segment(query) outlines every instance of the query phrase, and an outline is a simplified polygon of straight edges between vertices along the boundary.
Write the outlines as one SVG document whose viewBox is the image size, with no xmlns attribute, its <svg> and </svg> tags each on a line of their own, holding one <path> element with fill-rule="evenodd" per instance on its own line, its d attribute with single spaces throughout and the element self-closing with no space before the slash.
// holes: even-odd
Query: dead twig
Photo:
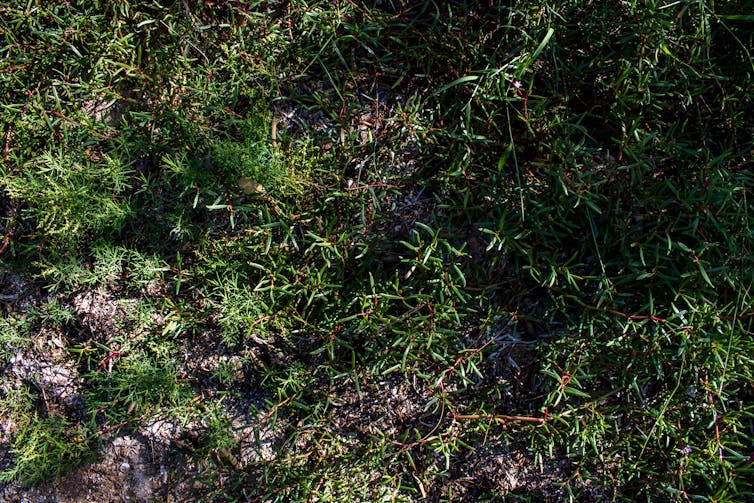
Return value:
<svg viewBox="0 0 754 503">
<path fill-rule="evenodd" d="M 18 205 L 15 201 L 11 201 L 10 214 L 7 221 L 5 235 L 2 242 L 0 246 L 0 256 L 5 252 L 9 245 L 15 229 L 15 217 L 18 209 Z"/>
<path fill-rule="evenodd" d="M 480 419 L 494 421 L 500 424 L 505 424 L 509 422 L 519 422 L 543 424 L 547 422 L 549 418 L 543 417 L 520 416 L 512 415 L 490 414 L 458 414 L 453 416 L 455 420 L 471 420 Z"/>
</svg>

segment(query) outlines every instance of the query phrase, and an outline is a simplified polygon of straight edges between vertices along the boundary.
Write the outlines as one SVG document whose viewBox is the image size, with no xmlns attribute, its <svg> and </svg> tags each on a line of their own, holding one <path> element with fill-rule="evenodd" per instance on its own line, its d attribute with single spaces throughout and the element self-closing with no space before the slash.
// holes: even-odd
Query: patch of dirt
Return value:
<svg viewBox="0 0 754 503">
<path fill-rule="evenodd" d="M 96 122 L 105 124 L 109 126 L 116 126 L 123 121 L 129 112 L 133 109 L 135 104 L 143 101 L 143 97 L 139 95 L 139 92 L 131 90 L 123 90 L 120 94 L 108 96 L 101 94 L 94 95 L 87 99 L 83 100 L 81 104 L 82 109 L 86 116 Z"/>
<path fill-rule="evenodd" d="M 12 484 L 2 489 L 3 501 L 14 502 L 56 503 L 69 502 L 85 503 L 115 502 L 143 502 L 152 501 L 156 498 L 164 500 L 185 501 L 184 497 L 190 490 L 184 481 L 171 487 L 170 474 L 174 468 L 170 464 L 170 459 L 144 436 L 136 434 L 118 436 L 103 446 L 101 460 L 73 471 L 58 480 L 47 482 L 31 488 L 22 488 L 16 484 Z"/>
<path fill-rule="evenodd" d="M 75 296 L 73 300 L 73 307 L 82 324 L 97 341 L 104 342 L 117 335 L 121 329 L 127 322 L 128 311 L 139 301 L 135 299 L 117 299 L 105 288 L 99 287 L 94 290 L 87 290 Z"/>
<path fill-rule="evenodd" d="M 44 417 L 51 415 L 65 416 L 79 421 L 83 417 L 84 409 L 81 393 L 81 380 L 75 363 L 66 357 L 64 337 L 60 332 L 42 329 L 37 336 L 35 345 L 30 349 L 19 351 L 11 358 L 2 375 L 1 390 L 6 394 L 11 387 L 17 389 L 26 383 L 39 393 L 41 399 L 39 413 Z"/>
<path fill-rule="evenodd" d="M 246 400 L 236 400 L 230 402 L 226 407 L 230 424 L 234 437 L 235 446 L 231 453 L 232 463 L 236 469 L 244 469 L 252 463 L 269 462 L 277 457 L 281 446 L 289 429 L 289 423 L 282 418 L 273 426 L 272 422 L 268 420 L 275 411 L 268 408 L 266 412 L 257 416 L 250 414 L 250 409 Z"/>
<path fill-rule="evenodd" d="M 18 482 L 0 484 L 0 500 L 8 502 L 60 502 L 151 501 L 156 497 L 172 495 L 175 501 L 185 501 L 189 490 L 185 483 L 170 485 L 169 474 L 180 468 L 169 455 L 173 439 L 181 429 L 174 426 L 170 428 L 156 419 L 146 422 L 138 431 L 121 434 L 107 440 L 104 436 L 98 461 L 76 469 L 57 480 L 46 482 L 33 487 L 24 487 Z M 29 344 L 13 350 L 0 375 L 0 393 L 3 397 L 25 385 L 35 396 L 35 414 L 42 418 L 53 416 L 63 417 L 71 424 L 79 424 L 86 419 L 87 406 L 83 396 L 83 382 L 76 360 L 68 349 L 68 336 L 59 330 L 41 326 L 33 335 Z M 110 292 L 102 288 L 77 294 L 70 307 L 77 314 L 82 326 L 96 339 L 105 341 L 117 334 L 125 322 L 129 310 L 135 301 L 115 299 Z M 18 275 L 2 270 L 2 285 L 16 315 L 41 307 L 41 297 Z M 3 409 L 0 413 L 0 469 L 14 464 L 11 442 L 17 428 L 11 411 Z"/>
<path fill-rule="evenodd" d="M 464 459 L 457 463 L 450 478 L 440 481 L 443 486 L 431 488 L 431 492 L 437 494 L 447 494 L 449 490 L 463 501 L 472 501 L 491 493 L 504 497 L 519 494 L 536 495 L 537 501 L 556 502 L 567 500 L 567 496 L 564 484 L 569 479 L 570 463 L 558 463 L 548 459 L 541 468 L 532 455 L 528 454 L 525 448 L 513 449 L 499 443 L 478 444 L 474 450 L 468 451 Z"/>
<path fill-rule="evenodd" d="M 420 428 L 423 423 L 429 430 L 432 426 L 428 421 L 432 414 L 424 414 L 423 406 L 429 398 L 422 388 L 418 389 L 412 386 L 401 377 L 386 377 L 383 381 L 372 383 L 364 383 L 359 394 L 349 385 L 331 391 L 331 395 L 338 398 L 331 416 L 332 423 L 339 431 L 359 436 L 365 441 L 371 436 L 378 435 L 396 439 L 404 429 L 411 427 Z"/>
<path fill-rule="evenodd" d="M 104 430 L 97 460 L 65 474 L 62 478 L 26 488 L 17 482 L 0 485 L 0 502 L 96 502 L 201 501 L 200 494 L 208 489 L 195 479 L 202 468 L 191 462 L 191 453 L 201 446 L 211 426 L 206 417 L 199 416 L 187 422 L 164 413 L 142 418 L 136 428 L 116 427 L 109 433 Z M 6 365 L 1 377 L 0 392 L 6 394 L 10 389 L 26 385 L 38 395 L 36 413 L 44 417 L 55 414 L 75 424 L 85 420 L 87 405 L 83 398 L 83 381 L 75 360 L 67 349 L 66 334 L 42 327 L 34 336 L 34 345 L 16 352 Z M 252 463 L 274 459 L 287 430 L 281 419 L 275 429 L 264 422 L 266 413 L 276 412 L 251 407 L 251 403 L 262 403 L 262 397 L 251 394 L 243 399 L 225 400 L 221 414 L 231 426 L 233 449 L 211 451 L 214 457 L 240 470 Z M 104 288 L 80 293 L 70 303 L 81 324 L 96 340 L 105 341 L 123 329 L 132 300 L 119 300 Z M 239 369 L 230 375 L 235 381 L 243 378 L 240 362 L 224 354 L 218 337 L 193 342 L 191 355 L 187 351 L 182 371 L 185 378 L 199 385 L 201 395 L 212 403 L 218 390 L 212 376 L 222 362 Z M 14 463 L 10 445 L 16 427 L 9 413 L 1 412 L 0 417 L 0 469 Z"/>
<path fill-rule="evenodd" d="M 25 313 L 39 302 L 39 293 L 25 281 L 21 275 L 14 272 L 10 271 L 0 264 L 0 308 L 0 314 L 4 311 Z"/>
</svg>

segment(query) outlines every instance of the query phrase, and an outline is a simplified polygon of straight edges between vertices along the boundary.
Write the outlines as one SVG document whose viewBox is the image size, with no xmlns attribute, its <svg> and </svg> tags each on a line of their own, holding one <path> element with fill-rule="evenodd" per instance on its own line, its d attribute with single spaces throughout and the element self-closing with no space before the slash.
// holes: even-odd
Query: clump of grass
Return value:
<svg viewBox="0 0 754 503">
<path fill-rule="evenodd" d="M 118 159 L 107 158 L 94 162 L 82 157 L 77 159 L 72 153 L 50 153 L 43 155 L 26 166 L 17 174 L 4 170 L 2 187 L 8 197 L 28 207 L 27 211 L 37 223 L 39 237 L 57 245 L 72 246 L 85 237 L 92 238 L 102 233 L 118 231 L 130 213 L 126 193 L 129 188 L 129 169 Z"/>
<path fill-rule="evenodd" d="M 89 426 L 37 416 L 22 395 L 4 397 L 27 429 L 12 440 L 17 463 L 3 477 L 33 482 L 30 473 L 61 474 L 51 457 L 73 463 L 91 450 L 72 445 L 89 431 L 137 429 L 153 414 L 196 417 L 195 397 L 257 393 L 255 429 L 284 435 L 264 458 L 239 468 L 237 440 L 221 401 L 205 415 L 203 440 L 193 451 L 207 498 L 244 499 L 542 499 L 543 487 L 502 481 L 479 456 L 504 447 L 550 473 L 562 500 L 628 499 L 733 500 L 751 495 L 751 270 L 750 164 L 752 79 L 750 17 L 739 4 L 544 2 L 294 2 L 285 7 L 275 2 L 166 5 L 140 2 L 45 7 L 19 3 L 5 8 L 1 27 L 12 37 L 0 66 L 0 87 L 9 97 L 1 118 L 5 136 L 0 224 L 9 238 L 2 254 L 44 283 L 60 302 L 94 286 L 141 302 L 105 341 L 80 329 L 75 309 L 50 309 L 39 319 L 66 332 L 83 373 Z M 9 312 L 0 356 L 8 357 L 31 337 L 33 322 Z M 205 377 L 183 354 L 228 357 Z"/>
<path fill-rule="evenodd" d="M 94 459 L 97 454 L 97 443 L 91 429 L 84 425 L 70 421 L 66 418 L 56 415 L 43 416 L 35 405 L 36 393 L 25 385 L 6 393 L 0 402 L 15 427 L 12 442 L 13 465 L 0 472 L 0 481 L 7 483 L 17 480 L 26 485 L 33 485 L 59 477 L 65 473 Z"/>
</svg>

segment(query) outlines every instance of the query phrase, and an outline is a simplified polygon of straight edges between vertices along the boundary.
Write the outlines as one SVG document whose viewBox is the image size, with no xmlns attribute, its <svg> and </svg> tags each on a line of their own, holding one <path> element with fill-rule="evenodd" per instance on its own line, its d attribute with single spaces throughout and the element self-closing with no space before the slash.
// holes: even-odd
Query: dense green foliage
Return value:
<svg viewBox="0 0 754 503">
<path fill-rule="evenodd" d="M 0 8 L 3 163 L 0 169 L 0 223 L 3 270 L 20 272 L 45 291 L 34 310 L 8 309 L 0 323 L 3 363 L 32 345 L 39 329 L 60 330 L 83 378 L 84 417 L 40 413 L 34 406 L 34 385 L 3 392 L 2 405 L 19 429 L 12 439 L 14 462 L 1 477 L 32 484 L 93 459 L 104 441 L 159 414 L 202 425 L 202 436 L 193 447 L 172 446 L 200 463 L 198 497 L 216 500 L 346 501 L 490 499 L 742 501 L 752 497 L 754 463 L 753 213 L 749 209 L 754 141 L 754 18 L 743 2 L 681 1 L 339 1 L 173 2 L 11 2 Z M 518 452 L 552 479 L 549 487 L 508 487 L 469 474 L 475 462 L 493 452 Z M 282 432 L 273 455 L 238 466 L 234 428 L 221 405 L 235 399 L 259 418 L 255 428 Z M 73 298 L 98 288 L 130 306 L 99 334 L 71 308 Z M 190 374 L 188 356 L 222 358 L 211 375 Z M 412 390 L 398 411 L 384 386 Z"/>
</svg>

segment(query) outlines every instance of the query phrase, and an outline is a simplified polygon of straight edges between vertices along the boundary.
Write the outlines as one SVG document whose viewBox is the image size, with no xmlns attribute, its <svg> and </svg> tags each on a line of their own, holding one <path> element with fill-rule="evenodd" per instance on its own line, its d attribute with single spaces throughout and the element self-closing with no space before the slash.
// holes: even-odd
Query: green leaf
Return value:
<svg viewBox="0 0 754 503">
<path fill-rule="evenodd" d="M 532 56 L 532 60 L 535 60 L 542 51 L 546 46 L 554 33 L 554 28 L 549 28 L 545 36 L 536 49 Z"/>
<path fill-rule="evenodd" d="M 469 82 L 476 81 L 481 77 L 474 75 L 468 75 L 470 76 L 465 76 L 457 79 L 446 85 L 442 87 L 431 95 L 431 97 L 438 95 L 455 86 Z"/>
</svg>

